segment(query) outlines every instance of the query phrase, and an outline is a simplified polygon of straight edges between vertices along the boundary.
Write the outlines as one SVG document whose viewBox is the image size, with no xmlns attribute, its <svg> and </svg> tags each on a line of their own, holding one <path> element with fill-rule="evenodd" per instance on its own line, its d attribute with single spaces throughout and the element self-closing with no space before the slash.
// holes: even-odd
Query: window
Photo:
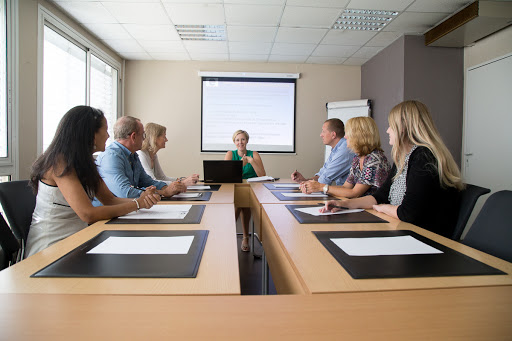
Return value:
<svg viewBox="0 0 512 341">
<path fill-rule="evenodd" d="M 16 37 L 15 20 L 17 17 L 17 1 L 9 0 L 0 0 L 0 181 L 5 181 L 8 179 L 17 177 L 17 138 L 15 133 L 17 130 L 17 94 L 11 90 L 15 89 L 16 61 L 17 42 Z"/>
<path fill-rule="evenodd" d="M 43 50 L 41 55 L 43 68 L 42 79 L 42 112 L 40 116 L 40 130 L 43 136 L 39 138 L 40 144 L 40 152 L 44 151 L 52 141 L 61 118 L 71 108 L 78 105 L 88 105 L 100 109 L 104 112 L 109 128 L 109 134 L 113 137 L 112 128 L 118 116 L 119 71 L 120 67 L 118 62 L 114 60 L 60 20 L 54 17 L 42 7 L 40 7 L 43 37 Z M 110 138 L 107 144 L 111 142 Z"/>
</svg>

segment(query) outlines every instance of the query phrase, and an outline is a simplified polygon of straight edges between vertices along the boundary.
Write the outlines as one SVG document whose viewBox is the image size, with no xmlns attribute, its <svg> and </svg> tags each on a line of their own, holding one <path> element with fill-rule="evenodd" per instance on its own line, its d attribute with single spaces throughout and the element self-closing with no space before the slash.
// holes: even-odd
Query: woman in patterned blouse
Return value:
<svg viewBox="0 0 512 341">
<path fill-rule="evenodd" d="M 377 211 L 398 219 L 421 227 L 447 237 L 451 237 L 457 221 L 459 204 L 459 193 L 465 186 L 462 181 L 459 169 L 451 154 L 443 142 L 428 110 L 424 104 L 418 101 L 405 101 L 394 107 L 388 116 L 389 126 L 388 131 L 394 165 L 387 180 L 373 195 L 355 199 L 328 202 L 320 211 L 336 211 L 335 205 L 351 208 L 372 208 Z"/>
<path fill-rule="evenodd" d="M 303 193 L 309 193 L 322 191 L 326 194 L 349 198 L 354 198 L 373 194 L 387 179 L 390 168 L 388 161 L 381 147 L 380 137 L 378 128 L 374 120 L 369 117 L 357 117 L 347 120 L 345 127 L 345 138 L 347 141 L 347 146 L 357 154 L 353 159 L 349 175 L 342 186 L 331 186 L 322 184 L 312 180 L 303 182 L 300 187 Z"/>
</svg>

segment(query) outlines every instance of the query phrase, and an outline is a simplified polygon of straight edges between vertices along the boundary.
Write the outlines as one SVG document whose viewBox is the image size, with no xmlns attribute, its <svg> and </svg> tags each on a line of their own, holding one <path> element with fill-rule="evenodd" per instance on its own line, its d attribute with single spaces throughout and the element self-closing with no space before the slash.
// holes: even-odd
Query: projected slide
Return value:
<svg viewBox="0 0 512 341">
<path fill-rule="evenodd" d="M 260 152 L 295 152 L 294 140 L 295 124 L 295 79 L 224 78 L 208 77 L 202 77 L 202 151 L 226 151 L 235 149 L 232 139 L 232 134 L 239 129 L 247 131 L 250 136 L 248 148 Z"/>
</svg>

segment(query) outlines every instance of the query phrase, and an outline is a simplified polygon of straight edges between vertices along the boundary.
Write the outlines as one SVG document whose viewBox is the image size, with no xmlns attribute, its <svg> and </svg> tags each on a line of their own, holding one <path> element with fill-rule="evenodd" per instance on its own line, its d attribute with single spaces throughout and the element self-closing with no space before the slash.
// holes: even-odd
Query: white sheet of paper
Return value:
<svg viewBox="0 0 512 341">
<path fill-rule="evenodd" d="M 192 190 L 203 190 L 210 189 L 212 188 L 208 185 L 190 185 L 192 186 L 187 186 L 187 189 Z"/>
<path fill-rule="evenodd" d="M 255 177 L 247 179 L 247 182 L 254 182 L 263 181 L 274 180 L 274 178 L 269 176 L 263 176 L 261 177 Z"/>
<path fill-rule="evenodd" d="M 334 212 L 330 212 L 320 213 L 319 211 L 322 206 L 317 206 L 317 207 L 297 208 L 295 210 L 308 214 L 315 216 L 335 215 L 342 214 L 360 212 L 365 210 L 363 209 L 350 209 L 338 211 L 333 213 Z"/>
<path fill-rule="evenodd" d="M 274 184 L 274 187 L 279 188 L 296 188 L 296 189 L 300 188 L 300 184 Z"/>
<path fill-rule="evenodd" d="M 174 198 L 196 198 L 201 196 L 203 194 L 201 193 L 181 193 L 179 194 L 171 196 Z"/>
<path fill-rule="evenodd" d="M 89 254 L 187 254 L 195 236 L 177 236 L 175 237 L 110 237 L 86 253 Z"/>
<path fill-rule="evenodd" d="M 288 197 L 324 197 L 328 197 L 328 195 L 321 193 L 313 193 L 309 194 L 301 193 L 281 193 L 283 196 Z"/>
<path fill-rule="evenodd" d="M 119 219 L 184 219 L 190 210 L 193 205 L 155 205 L 149 209 L 142 209 L 136 212 L 132 212 L 118 218 Z"/>
<path fill-rule="evenodd" d="M 357 238 L 331 238 L 332 241 L 346 253 L 351 256 L 368 256 L 391 255 L 427 254 L 434 254 L 443 253 L 443 252 L 422 242 L 411 236 L 393 236 L 391 237 L 379 237 Z"/>
</svg>

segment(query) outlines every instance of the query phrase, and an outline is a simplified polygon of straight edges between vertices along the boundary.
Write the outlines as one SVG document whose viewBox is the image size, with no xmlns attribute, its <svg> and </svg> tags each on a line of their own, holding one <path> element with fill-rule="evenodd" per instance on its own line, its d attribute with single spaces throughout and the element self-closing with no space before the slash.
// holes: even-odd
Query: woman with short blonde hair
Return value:
<svg viewBox="0 0 512 341">
<path fill-rule="evenodd" d="M 434 124 L 429 111 L 425 105 L 418 101 L 411 100 L 402 102 L 393 108 L 388 116 L 389 126 L 388 131 L 394 165 L 388 178 L 381 188 L 371 196 L 361 198 L 328 202 L 321 211 L 337 211 L 332 205 L 337 205 L 350 208 L 371 208 L 403 221 L 411 223 L 446 237 L 452 236 L 458 216 L 459 200 L 459 191 L 465 187 L 462 181 L 459 170 L 452 156 L 444 144 Z"/>
<path fill-rule="evenodd" d="M 386 180 L 390 169 L 388 161 L 381 147 L 379 130 L 374 120 L 369 117 L 355 117 L 348 120 L 345 126 L 345 138 L 347 142 L 347 147 L 355 153 L 348 176 L 344 184 L 340 186 L 332 186 L 311 180 L 302 183 L 300 187 L 303 193 L 310 193 L 322 191 L 326 194 L 349 198 L 354 198 L 374 193 Z"/>
<path fill-rule="evenodd" d="M 160 164 L 157 156 L 157 152 L 165 147 L 168 140 L 166 136 L 166 127 L 155 123 L 147 123 L 144 129 L 146 138 L 143 141 L 142 148 L 137 153 L 145 172 L 155 180 L 163 181 L 169 184 L 179 179 L 187 186 L 194 185 L 199 180 L 199 174 L 193 174 L 188 177 L 179 178 L 166 176 Z"/>
</svg>

